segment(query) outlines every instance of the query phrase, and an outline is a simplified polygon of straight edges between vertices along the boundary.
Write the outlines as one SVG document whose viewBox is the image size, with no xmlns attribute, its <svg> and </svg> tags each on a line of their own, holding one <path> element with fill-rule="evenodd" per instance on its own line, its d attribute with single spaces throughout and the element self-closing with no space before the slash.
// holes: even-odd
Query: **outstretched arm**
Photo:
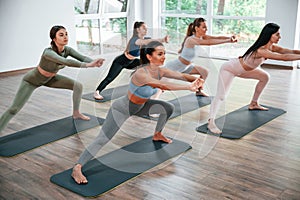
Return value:
<svg viewBox="0 0 300 200">
<path fill-rule="evenodd" d="M 202 39 L 197 39 L 196 41 L 197 45 L 214 45 L 228 43 L 233 43 L 237 42 L 237 39 L 235 35 L 229 37 L 223 36 L 213 36 L 205 35 L 207 36 L 203 36 Z"/>
<path fill-rule="evenodd" d="M 197 91 L 199 87 L 201 87 L 203 84 L 204 80 L 200 78 L 197 78 L 193 77 L 193 80 L 195 81 L 189 80 L 189 81 L 193 83 L 185 84 L 181 84 L 173 83 L 166 81 L 164 81 L 153 78 L 146 73 L 142 72 L 137 72 L 133 75 L 132 80 L 136 85 L 147 85 L 164 90 L 184 90 Z M 187 79 L 185 79 L 179 75 L 172 76 L 174 79 L 174 77 L 178 77 L 179 80 L 183 80 L 187 81 Z M 180 74 L 182 74 L 178 72 L 174 72 Z"/>
<path fill-rule="evenodd" d="M 258 56 L 263 57 L 267 59 L 280 60 L 285 61 L 289 61 L 300 60 L 300 55 L 299 50 L 292 50 L 286 49 L 279 47 L 272 47 L 272 51 L 268 49 L 265 48 L 261 48 L 257 50 Z"/>
<path fill-rule="evenodd" d="M 69 59 L 62 56 L 58 54 L 54 51 L 50 49 L 45 49 L 44 54 L 43 52 L 43 57 L 55 63 L 72 67 L 100 67 L 103 63 L 104 59 L 99 59 L 93 60 L 90 58 L 83 56 L 74 50 L 69 51 L 69 55 L 75 58 L 79 58 L 77 59 Z M 69 50 L 71 49 L 70 47 Z M 79 56 L 80 58 L 77 57 Z"/>
<path fill-rule="evenodd" d="M 162 38 L 152 39 L 140 39 L 136 40 L 135 44 L 140 46 L 145 45 L 146 45 L 151 42 L 154 41 L 158 41 L 164 43 L 164 42 L 167 43 L 169 42 L 169 37 L 167 34 L 166 36 Z"/>
<path fill-rule="evenodd" d="M 272 51 L 275 52 L 283 54 L 300 54 L 300 50 L 296 50 L 284 48 L 277 45 L 272 45 Z"/>
</svg>

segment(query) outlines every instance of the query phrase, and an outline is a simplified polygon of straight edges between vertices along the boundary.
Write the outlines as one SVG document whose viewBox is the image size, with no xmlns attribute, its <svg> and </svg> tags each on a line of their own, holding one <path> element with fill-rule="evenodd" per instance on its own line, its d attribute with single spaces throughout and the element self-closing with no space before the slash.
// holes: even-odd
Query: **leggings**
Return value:
<svg viewBox="0 0 300 200">
<path fill-rule="evenodd" d="M 131 60 L 126 57 L 125 54 L 123 54 L 115 58 L 109 70 L 108 74 L 105 78 L 98 86 L 96 90 L 97 90 L 100 92 L 105 89 L 105 87 L 113 81 L 121 72 L 124 68 L 129 69 L 133 69 L 139 66 L 140 64 L 140 59 L 137 59 Z"/>
<path fill-rule="evenodd" d="M 81 155 L 77 163 L 83 165 L 85 164 L 94 157 L 97 153 L 105 144 L 111 140 L 111 139 L 117 132 L 121 127 L 124 122 L 132 115 L 147 114 L 160 114 L 156 125 L 155 132 L 161 132 L 165 125 L 167 121 L 173 112 L 174 108 L 174 105 L 164 101 L 159 100 L 155 100 L 149 99 L 146 103 L 141 105 L 132 103 L 128 98 L 127 94 L 126 96 L 120 98 L 113 102 L 113 103 L 107 114 L 105 121 L 99 134 L 91 144 L 87 148 Z"/>
<path fill-rule="evenodd" d="M 81 102 L 82 88 L 82 84 L 62 75 L 57 75 L 49 78 L 44 76 L 40 74 L 36 68 L 27 73 L 24 77 L 20 85 L 13 102 L 11 106 L 4 112 L 0 119 L 0 132 L 5 128 L 8 123 L 22 108 L 28 100 L 32 94 L 35 89 L 43 85 L 49 87 L 53 88 L 57 88 L 73 90 L 73 110 L 79 110 L 80 100 Z"/>
<path fill-rule="evenodd" d="M 225 99 L 228 94 L 229 91 L 234 77 L 237 77 L 249 79 L 254 79 L 258 80 L 252 100 L 253 102 L 257 102 L 262 92 L 269 80 L 269 75 L 267 72 L 260 68 L 256 68 L 250 71 L 248 71 L 244 70 L 240 63 L 238 59 L 230 59 L 229 61 L 224 63 L 221 67 L 219 74 L 217 89 L 217 91 L 216 95 L 211 104 L 210 110 L 209 119 L 215 119 L 216 116 L 221 104 Z"/>
</svg>

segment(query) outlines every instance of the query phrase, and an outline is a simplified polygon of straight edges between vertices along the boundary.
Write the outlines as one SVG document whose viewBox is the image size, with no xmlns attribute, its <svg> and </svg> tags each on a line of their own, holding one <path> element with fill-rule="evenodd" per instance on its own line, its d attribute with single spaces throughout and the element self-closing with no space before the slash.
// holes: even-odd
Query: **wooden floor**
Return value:
<svg viewBox="0 0 300 200">
<path fill-rule="evenodd" d="M 262 104 L 285 109 L 287 113 L 260 127 L 239 140 L 232 140 L 209 136 L 196 132 L 195 128 L 200 125 L 206 123 L 209 110 L 207 106 L 176 118 L 169 121 L 165 129 L 165 134 L 169 136 L 189 143 L 193 149 L 127 182 L 96 199 L 147 199 L 151 200 L 170 199 L 206 199 L 210 200 L 229 199 L 277 200 L 300 199 L 300 71 L 296 69 L 292 70 L 266 68 L 272 77 L 261 98 Z M 0 157 L 0 199 L 44 199 L 75 200 L 84 198 L 48 181 L 52 175 L 72 167 L 77 160 L 80 154 L 98 132 L 98 127 L 70 137 L 66 138 L 10 158 Z M 26 105 L 2 132 L 2 136 L 71 115 L 71 91 L 52 89 L 42 87 L 36 90 Z M 115 146 L 120 147 L 151 135 L 156 122 L 134 117 L 127 121 L 113 140 Z M 243 80 L 236 78 L 234 82 L 222 114 L 232 111 L 248 104 L 253 92 L 255 81 L 251 80 Z M 60 73 L 76 79 L 84 84 L 84 93 L 93 91 L 97 83 L 105 74 L 111 60 L 107 60 L 107 65 L 100 69 L 63 69 Z M 0 75 L 0 115 L 11 103 L 24 73 L 6 73 Z M 82 112 L 93 114 L 104 118 L 112 102 L 102 103 L 93 103 L 82 99 L 81 107 Z M 213 61 L 210 77 L 206 86 L 207 91 L 213 95 L 216 82 L 218 68 L 223 61 Z M 109 88 L 128 82 L 130 72 L 124 70 L 121 75 Z M 172 93 L 163 94 L 162 99 L 173 98 L 184 93 Z M 113 145 L 103 149 L 99 154 L 103 154 L 113 149 Z"/>
</svg>

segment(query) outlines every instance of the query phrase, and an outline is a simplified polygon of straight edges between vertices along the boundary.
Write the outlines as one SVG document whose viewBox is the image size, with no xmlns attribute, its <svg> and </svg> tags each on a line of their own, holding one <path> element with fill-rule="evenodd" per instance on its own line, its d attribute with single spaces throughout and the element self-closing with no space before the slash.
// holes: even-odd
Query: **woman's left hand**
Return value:
<svg viewBox="0 0 300 200">
<path fill-rule="evenodd" d="M 202 88 L 203 82 L 204 84 L 204 79 L 203 79 L 199 77 L 200 78 L 198 78 L 194 81 L 192 82 L 190 86 L 190 90 L 194 92 L 198 91 L 201 86 Z"/>
</svg>

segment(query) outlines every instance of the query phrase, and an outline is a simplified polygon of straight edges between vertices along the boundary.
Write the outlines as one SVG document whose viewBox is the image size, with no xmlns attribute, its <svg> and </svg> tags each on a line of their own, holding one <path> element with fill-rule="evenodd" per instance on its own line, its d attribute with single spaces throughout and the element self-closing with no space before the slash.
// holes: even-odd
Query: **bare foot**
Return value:
<svg viewBox="0 0 300 200">
<path fill-rule="evenodd" d="M 196 96 L 201 96 L 208 97 L 209 95 L 203 91 L 201 90 L 200 90 L 196 92 Z"/>
<path fill-rule="evenodd" d="M 101 94 L 100 96 L 99 90 L 97 90 L 93 93 L 95 94 L 93 95 L 96 100 L 103 100 L 104 98 Z"/>
<path fill-rule="evenodd" d="M 88 182 L 85 176 L 83 175 L 81 170 L 82 166 L 80 164 L 76 164 L 74 167 L 71 175 L 73 179 L 74 179 L 77 184 L 87 184 Z"/>
<path fill-rule="evenodd" d="M 160 132 L 156 132 L 158 133 L 155 133 L 152 139 L 154 141 L 161 141 L 167 143 L 172 143 L 172 140 L 168 138 L 161 134 L 163 133 Z"/>
<path fill-rule="evenodd" d="M 249 106 L 248 109 L 251 110 L 260 110 L 265 111 L 269 110 L 269 109 L 260 105 L 256 102 L 252 102 Z"/>
<path fill-rule="evenodd" d="M 73 119 L 79 119 L 87 121 L 90 120 L 90 117 L 87 116 L 82 114 L 77 111 L 73 113 Z"/>
<path fill-rule="evenodd" d="M 208 127 L 209 131 L 215 134 L 221 134 L 222 132 L 216 125 L 214 121 L 215 120 L 210 119 L 208 122 L 207 129 Z"/>
</svg>

